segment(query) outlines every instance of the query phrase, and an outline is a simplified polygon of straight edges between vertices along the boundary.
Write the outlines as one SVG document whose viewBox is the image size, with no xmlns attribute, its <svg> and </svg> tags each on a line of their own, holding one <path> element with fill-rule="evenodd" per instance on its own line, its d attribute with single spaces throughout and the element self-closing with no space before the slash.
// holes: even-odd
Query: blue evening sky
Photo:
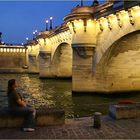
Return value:
<svg viewBox="0 0 140 140">
<path fill-rule="evenodd" d="M 38 31 L 42 31 L 45 30 L 45 20 L 50 18 L 48 17 L 52 16 L 53 18 L 53 27 L 60 25 L 62 22 L 63 24 L 63 17 L 70 13 L 70 10 L 80 3 L 80 1 L 75 0 L 67 1 L 69 0 L 66 0 L 62 1 L 0 1 L 0 32 L 2 32 L 2 40 L 7 43 L 24 43 L 26 42 L 25 38 L 28 37 L 31 39 L 32 39 L 32 32 L 37 29 Z M 84 5 L 91 5 L 92 3 L 92 1 L 84 1 Z"/>
</svg>

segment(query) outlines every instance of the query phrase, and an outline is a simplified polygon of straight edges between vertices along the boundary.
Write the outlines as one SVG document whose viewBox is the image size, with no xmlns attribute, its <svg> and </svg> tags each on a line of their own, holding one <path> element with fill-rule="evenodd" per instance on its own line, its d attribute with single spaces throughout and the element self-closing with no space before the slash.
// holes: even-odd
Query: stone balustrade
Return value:
<svg viewBox="0 0 140 140">
<path fill-rule="evenodd" d="M 45 107 L 37 109 L 36 120 L 36 125 L 39 126 L 56 125 L 63 125 L 65 122 L 65 113 L 63 109 L 59 108 L 50 108 Z M 0 128 L 5 127 L 21 127 L 23 123 L 24 119 L 24 117 L 20 116 L 16 116 L 11 114 L 8 108 L 1 108 L 0 111 Z"/>
</svg>

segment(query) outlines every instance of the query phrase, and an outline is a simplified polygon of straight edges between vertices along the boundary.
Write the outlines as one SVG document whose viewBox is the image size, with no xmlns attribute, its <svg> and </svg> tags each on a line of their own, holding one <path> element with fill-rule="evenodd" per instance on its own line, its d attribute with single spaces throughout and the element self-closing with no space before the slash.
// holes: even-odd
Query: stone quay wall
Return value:
<svg viewBox="0 0 140 140">
<path fill-rule="evenodd" d="M 26 52 L 27 54 L 26 49 L 27 48 L 19 47 L 7 47 L 9 46 L 1 47 L 0 45 L 0 72 L 12 73 L 21 72 L 25 72 L 26 70 L 24 69 L 27 65 Z"/>
</svg>

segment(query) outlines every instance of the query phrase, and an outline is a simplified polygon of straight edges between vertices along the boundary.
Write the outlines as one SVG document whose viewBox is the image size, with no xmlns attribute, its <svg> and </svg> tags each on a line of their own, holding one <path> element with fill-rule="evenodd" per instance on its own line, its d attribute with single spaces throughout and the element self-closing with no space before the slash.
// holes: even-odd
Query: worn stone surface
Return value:
<svg viewBox="0 0 140 140">
<path fill-rule="evenodd" d="M 109 139 L 140 139 L 140 119 L 136 119 L 118 120 L 114 120 L 110 118 L 107 116 L 103 116 L 101 120 L 101 122 L 102 124 L 100 129 L 97 129 L 93 128 L 93 120 L 91 117 L 83 118 L 72 119 L 66 120 L 66 124 L 62 126 L 54 126 L 40 127 L 36 127 L 36 131 L 31 133 L 23 132 L 18 128 L 8 128 L 0 129 L 0 138 L 3 139 L 9 138 L 16 139 L 23 139 L 21 138 L 28 139 L 106 139 L 104 138 Z"/>
<path fill-rule="evenodd" d="M 125 119 L 129 118 L 133 118 L 140 117 L 139 115 L 139 111 L 140 107 L 139 109 L 139 104 L 127 104 L 129 105 L 125 104 L 120 105 L 118 104 L 113 104 L 115 105 L 110 105 L 109 108 L 109 112 L 110 116 L 111 116 L 116 119 L 120 119 L 127 118 Z"/>
<path fill-rule="evenodd" d="M 49 52 L 44 52 L 44 56 L 40 54 L 39 65 L 40 63 L 39 69 L 40 67 L 39 71 L 39 74 L 40 78 L 46 77 L 49 78 L 54 78 L 58 77 L 63 78 L 67 78 L 72 76 L 72 50 L 71 46 L 67 43 L 61 43 L 63 44 L 58 44 L 60 45 L 56 48 L 53 49 L 51 53 Z"/>
<path fill-rule="evenodd" d="M 65 113 L 63 109 L 61 108 L 39 108 L 37 111 L 37 115 L 36 124 L 39 126 L 56 125 L 61 125 L 65 123 Z"/>
<path fill-rule="evenodd" d="M 36 125 L 39 126 L 56 125 L 61 125 L 65 123 L 65 113 L 63 109 L 59 108 L 47 108 L 43 107 L 45 108 L 40 108 L 37 110 L 36 121 Z M 8 108 L 1 108 L 0 111 L 0 127 L 21 127 L 23 123 L 24 119 L 23 116 L 15 116 L 15 115 L 10 113 L 10 109 L 9 111 Z"/>
<path fill-rule="evenodd" d="M 101 60 L 100 61 L 97 65 L 96 72 L 96 89 L 106 91 L 104 90 L 111 91 L 130 91 L 140 90 L 140 72 L 139 67 L 140 63 L 139 59 L 140 49 L 139 50 L 140 44 L 140 33 L 139 31 L 127 35 L 118 40 L 111 45 L 106 51 L 103 55 Z"/>
<path fill-rule="evenodd" d="M 28 73 L 39 73 L 39 66 L 38 62 L 37 57 L 36 55 L 29 55 L 29 63 L 28 61 L 29 66 Z"/>
</svg>

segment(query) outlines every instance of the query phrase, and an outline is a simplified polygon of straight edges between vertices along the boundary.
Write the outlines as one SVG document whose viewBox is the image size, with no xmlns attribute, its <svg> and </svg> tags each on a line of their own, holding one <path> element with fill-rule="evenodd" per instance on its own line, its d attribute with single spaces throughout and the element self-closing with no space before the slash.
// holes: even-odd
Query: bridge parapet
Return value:
<svg viewBox="0 0 140 140">
<path fill-rule="evenodd" d="M 25 52 L 27 48 L 21 47 L 1 47 L 0 45 L 0 53 L 5 53 L 3 52 L 7 53 L 11 53 L 9 52 L 14 53 L 24 53 Z"/>
<path fill-rule="evenodd" d="M 97 37 L 98 38 L 97 45 L 97 50 L 95 50 L 99 53 L 97 53 L 97 63 L 98 63 L 102 55 L 100 54 L 104 54 L 104 53 L 108 48 L 109 47 L 116 41 L 122 37 L 127 34 L 135 31 L 140 30 L 140 21 L 139 23 L 140 15 L 140 6 L 135 6 L 126 10 L 122 10 L 117 12 L 118 13 L 107 15 L 109 16 L 103 17 L 102 17 L 96 20 L 98 22 L 98 26 L 100 30 Z M 98 52 L 99 51 L 98 50 L 102 51 L 102 52 Z M 106 41 L 105 39 L 106 37 Z"/>
<path fill-rule="evenodd" d="M 93 14 L 93 7 L 89 6 L 85 6 L 81 7 L 77 7 L 73 9 L 69 15 L 64 18 L 65 24 L 66 22 L 69 28 L 72 33 L 72 44 L 73 44 L 82 43 L 80 44 L 86 43 L 86 44 L 90 42 L 93 46 L 94 47 L 95 47 L 96 41 L 96 22 L 93 18 L 92 12 Z"/>
<path fill-rule="evenodd" d="M 93 14 L 94 18 L 98 19 L 102 17 L 105 17 L 111 14 L 115 14 L 120 11 L 125 10 L 127 11 L 128 9 L 133 7 L 136 6 L 140 5 L 140 1 L 132 1 L 134 2 L 130 1 L 120 0 L 121 1 L 116 0 L 109 2 L 107 2 L 105 3 L 94 7 L 93 6 L 94 10 Z"/>
<path fill-rule="evenodd" d="M 53 30 L 40 32 L 38 36 L 36 38 L 40 46 L 40 51 L 44 51 L 51 52 L 53 50 L 55 49 L 52 49 L 52 45 L 55 48 L 56 47 L 60 44 L 64 42 L 69 42 L 71 39 L 71 34 L 67 25 L 65 24 L 60 25 L 62 26 L 57 27 L 54 29 Z"/>
<path fill-rule="evenodd" d="M 99 19 L 98 18 L 106 16 L 112 13 L 113 13 L 113 7 L 112 9 L 113 5 L 113 2 L 106 2 L 106 3 L 96 6 L 93 7 L 93 9 L 94 9 L 92 14 L 95 19 Z"/>
</svg>

